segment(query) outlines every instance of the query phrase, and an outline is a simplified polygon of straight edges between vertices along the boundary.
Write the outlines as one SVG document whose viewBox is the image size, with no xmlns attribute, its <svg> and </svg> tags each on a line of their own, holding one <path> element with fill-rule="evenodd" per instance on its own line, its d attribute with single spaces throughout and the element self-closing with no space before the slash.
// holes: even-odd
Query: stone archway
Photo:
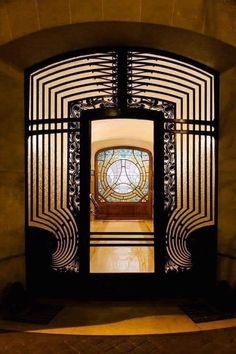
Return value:
<svg viewBox="0 0 236 354">
<path fill-rule="evenodd" d="M 3 285 L 9 280 L 24 279 L 24 212 L 22 206 L 24 202 L 24 141 L 23 72 L 25 68 L 51 56 L 83 47 L 107 45 L 134 45 L 149 46 L 170 51 L 187 56 L 212 67 L 221 72 L 221 105 L 222 109 L 220 143 L 219 208 L 220 245 L 222 253 L 228 253 L 233 247 L 235 233 L 233 200 L 234 196 L 233 190 L 235 181 L 235 167 L 231 162 L 234 157 L 233 118 L 235 110 L 235 104 L 232 98 L 235 94 L 235 47 L 204 35 L 202 31 L 194 29 L 194 21 L 185 27 L 195 32 L 170 26 L 167 18 L 164 22 L 168 26 L 157 24 L 147 24 L 136 21 L 134 16 L 130 22 L 118 22 L 122 19 L 122 15 L 116 22 L 100 22 L 64 25 L 65 21 L 60 22 L 63 26 L 46 29 L 46 27 L 58 26 L 59 23 L 45 21 L 44 29 L 32 26 L 30 29 L 19 21 L 12 31 L 13 37 L 4 33 L 0 49 L 1 69 L 1 121 L 3 134 L 2 141 L 2 153 L 4 154 L 3 169 L 1 173 L 3 181 L 3 195 L 6 201 L 4 205 L 2 236 L 1 240 L 3 255 L 7 260 L 2 266 Z M 219 11 L 211 10 L 215 16 L 215 20 L 211 17 L 208 23 L 215 24 L 215 30 L 206 33 L 229 43 L 234 44 L 235 39 L 226 25 L 225 31 L 219 29 L 219 23 L 230 20 L 224 20 Z M 232 270 L 235 262 L 229 265 L 226 260 L 221 268 L 224 275 L 233 281 Z M 11 6 L 11 20 L 13 24 L 13 16 L 18 16 L 16 4 Z M 232 16 L 225 7 L 225 18 Z M 14 226 L 9 221 L 13 214 L 15 219 Z M 112 16 L 107 16 L 106 21 L 113 20 Z M 223 6 L 219 0 L 217 7 Z M 229 197 L 233 201 L 229 207 Z M 125 16 L 123 11 L 123 19 L 128 20 Z M 185 44 L 191 42 L 191 47 Z M 89 20 L 85 15 L 84 19 Z"/>
</svg>

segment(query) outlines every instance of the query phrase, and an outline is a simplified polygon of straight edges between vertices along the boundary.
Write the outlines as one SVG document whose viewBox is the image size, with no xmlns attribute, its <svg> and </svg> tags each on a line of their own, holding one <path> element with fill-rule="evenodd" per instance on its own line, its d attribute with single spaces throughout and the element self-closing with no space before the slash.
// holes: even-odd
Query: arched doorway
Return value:
<svg viewBox="0 0 236 354">
<path fill-rule="evenodd" d="M 40 236 L 38 242 L 34 246 L 33 236 L 36 228 L 53 235 L 52 246 L 45 251 L 51 254 L 43 277 L 47 276 L 57 282 L 59 288 L 69 279 L 96 283 L 108 278 L 103 274 L 91 275 L 89 261 L 91 246 L 90 219 L 90 134 L 91 122 L 96 119 L 135 119 L 152 120 L 154 128 L 154 205 L 153 210 L 154 230 L 150 234 L 150 244 L 144 246 L 154 248 L 154 268 L 141 280 L 148 283 L 151 289 L 156 286 L 162 277 L 191 275 L 193 255 L 198 246 L 192 247 L 191 237 L 201 229 L 206 235 L 205 240 L 210 239 L 210 247 L 207 251 L 204 265 L 209 264 L 211 280 L 214 276 L 214 262 L 216 229 L 215 206 L 216 197 L 215 188 L 215 148 L 216 120 L 214 95 L 215 91 L 215 73 L 209 69 L 168 54 L 150 50 L 120 48 L 79 52 L 62 59 L 55 59 L 49 64 L 30 69 L 27 75 L 29 81 L 28 96 L 27 144 L 28 164 L 28 194 L 27 245 L 29 278 L 33 288 L 37 285 L 34 281 L 36 271 L 41 271 L 33 256 L 41 243 Z M 136 287 L 140 287 L 140 274 L 121 275 L 111 280 L 117 284 L 124 284 L 132 279 Z M 124 230 L 121 235 L 130 236 Z M 136 241 L 141 245 L 139 236 Z M 127 244 L 121 247 L 131 247 Z"/>
<path fill-rule="evenodd" d="M 141 219 L 152 219 L 152 168 L 153 164 L 151 152 L 140 147 L 124 146 L 114 146 L 109 148 L 104 148 L 96 152 L 95 159 L 95 199 L 98 204 L 95 214 L 95 219 Z"/>
</svg>

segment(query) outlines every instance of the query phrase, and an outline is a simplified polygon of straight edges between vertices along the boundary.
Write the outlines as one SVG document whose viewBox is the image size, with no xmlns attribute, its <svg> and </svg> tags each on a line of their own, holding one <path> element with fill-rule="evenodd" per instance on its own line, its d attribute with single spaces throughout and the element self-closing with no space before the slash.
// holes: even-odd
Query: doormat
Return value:
<svg viewBox="0 0 236 354">
<path fill-rule="evenodd" d="M 41 304 L 37 303 L 39 304 L 33 304 L 28 308 L 20 312 L 14 313 L 10 313 L 3 316 L 3 320 L 19 322 L 36 324 L 40 324 L 45 325 L 49 323 L 63 308 L 64 307 L 63 305 L 51 304 Z"/>
<path fill-rule="evenodd" d="M 186 303 L 179 304 L 179 307 L 190 317 L 193 322 L 198 323 L 216 321 L 229 319 L 236 318 L 236 310 L 232 311 L 226 311 L 219 309 L 212 305 L 204 301 L 198 301 L 194 302 Z"/>
</svg>

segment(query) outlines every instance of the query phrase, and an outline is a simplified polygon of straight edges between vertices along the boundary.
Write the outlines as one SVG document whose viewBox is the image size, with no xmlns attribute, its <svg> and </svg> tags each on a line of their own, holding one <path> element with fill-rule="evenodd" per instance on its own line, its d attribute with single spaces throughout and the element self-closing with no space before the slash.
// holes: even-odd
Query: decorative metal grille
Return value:
<svg viewBox="0 0 236 354">
<path fill-rule="evenodd" d="M 136 109 L 142 114 L 142 111 L 162 111 L 164 115 L 163 129 L 164 167 L 164 212 L 167 216 L 166 235 L 166 272 L 187 270 L 191 268 L 191 254 L 187 244 L 188 237 L 198 229 L 216 225 L 215 208 L 215 164 L 216 108 L 215 80 L 216 74 L 209 69 L 200 67 L 196 64 L 155 51 L 115 49 L 80 54 L 28 71 L 27 76 L 29 84 L 27 108 L 27 152 L 28 208 L 27 225 L 50 231 L 57 241 L 57 247 L 52 256 L 52 268 L 61 271 L 78 271 L 79 221 L 78 215 L 80 208 L 80 135 L 80 120 L 82 110 L 113 109 L 120 110 L 119 102 L 125 105 L 126 111 Z M 124 77 L 119 76 L 124 70 L 120 70 L 119 61 L 122 55 L 123 64 L 128 67 Z"/>
<path fill-rule="evenodd" d="M 70 210 L 74 213 L 79 212 L 80 208 L 80 121 L 76 122 L 72 122 L 69 124 L 71 131 L 69 135 L 69 204 Z"/>
<path fill-rule="evenodd" d="M 167 253 L 166 272 L 187 270 L 191 268 L 191 254 L 187 246 L 188 237 L 193 231 L 203 227 L 215 225 L 215 108 L 214 75 L 194 65 L 161 54 L 133 51 L 128 51 L 127 59 L 128 63 L 128 106 L 154 110 L 163 110 L 165 119 L 164 124 L 164 188 L 165 208 L 169 219 L 166 231 L 166 245 Z"/>
<path fill-rule="evenodd" d="M 100 202 L 146 202 L 148 199 L 149 187 L 149 173 L 150 163 L 149 154 L 145 151 L 140 150 L 136 148 L 115 148 L 113 149 L 107 149 L 100 152 L 96 155 L 98 197 Z"/>
<path fill-rule="evenodd" d="M 75 56 L 32 71 L 29 75 L 29 92 L 27 130 L 28 138 L 28 225 L 49 231 L 54 235 L 57 241 L 57 248 L 52 255 L 52 269 L 63 272 L 79 272 L 79 261 L 78 257 L 79 235 L 77 219 L 80 205 L 80 115 L 83 110 L 116 106 L 117 76 L 117 53 L 111 51 Z M 69 108 L 70 101 L 74 102 L 73 106 Z"/>
</svg>

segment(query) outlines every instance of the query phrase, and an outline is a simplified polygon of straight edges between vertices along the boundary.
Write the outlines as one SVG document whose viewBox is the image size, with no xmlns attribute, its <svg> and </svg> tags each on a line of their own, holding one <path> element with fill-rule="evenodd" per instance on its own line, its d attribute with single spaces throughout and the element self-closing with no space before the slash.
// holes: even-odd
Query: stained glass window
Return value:
<svg viewBox="0 0 236 354">
<path fill-rule="evenodd" d="M 111 148 L 101 151 L 96 154 L 97 176 L 97 184 L 98 198 L 100 202 L 148 202 L 150 185 L 149 179 L 150 159 L 150 154 L 146 151 L 136 148 L 121 147 L 123 148 Z"/>
</svg>

